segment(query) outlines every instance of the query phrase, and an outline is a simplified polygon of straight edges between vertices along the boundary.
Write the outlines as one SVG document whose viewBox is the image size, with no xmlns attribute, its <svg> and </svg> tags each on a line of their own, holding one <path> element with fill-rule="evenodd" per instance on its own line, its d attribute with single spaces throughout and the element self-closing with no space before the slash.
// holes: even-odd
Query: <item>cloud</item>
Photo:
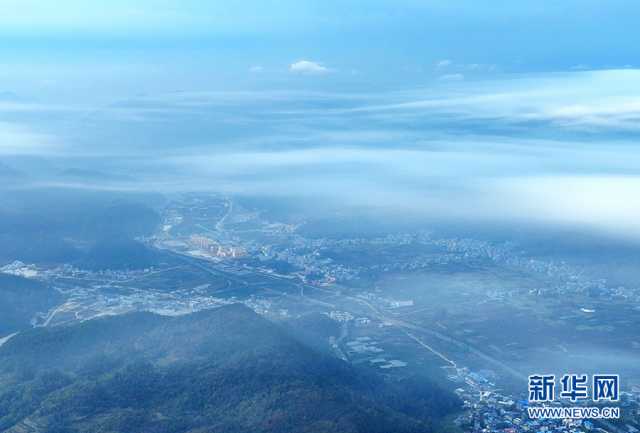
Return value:
<svg viewBox="0 0 640 433">
<path fill-rule="evenodd" d="M 58 134 L 66 152 L 97 150 L 125 156 L 140 156 L 126 160 L 143 161 L 145 180 L 158 182 L 154 189 L 220 189 L 231 192 L 286 196 L 335 203 L 346 208 L 369 208 L 454 221 L 502 222 L 583 227 L 593 231 L 640 237 L 640 225 L 635 222 L 640 206 L 634 195 L 639 188 L 640 153 L 628 137 L 638 139 L 631 128 L 640 112 L 639 71 L 598 71 L 545 74 L 435 83 L 429 87 L 398 91 L 334 92 L 304 90 L 218 91 L 153 93 L 118 104 L 97 114 L 68 140 Z M 1 136 L 3 142 L 16 142 L 38 144 L 32 132 L 13 126 L 11 139 Z M 113 117 L 121 112 L 143 114 L 139 124 Z M 602 128 L 601 135 L 579 135 L 576 130 Z M 180 145 L 176 145 L 175 136 L 181 136 Z"/>
<path fill-rule="evenodd" d="M 493 64 L 479 64 L 476 63 L 472 64 L 463 65 L 467 70 L 475 72 L 488 73 L 496 72 L 498 69 L 497 65 Z"/>
<path fill-rule="evenodd" d="M 0 155 L 40 155 L 49 153 L 55 146 L 53 138 L 47 135 L 34 132 L 24 126 L 5 122 L 0 122 Z"/>
<path fill-rule="evenodd" d="M 557 106 L 546 110 L 539 115 L 539 117 L 552 119 L 558 122 L 562 122 L 567 125 L 574 126 L 599 127 L 612 129 L 615 128 L 623 130 L 635 130 L 640 131 L 640 98 L 623 98 L 616 101 L 605 102 L 601 104 L 597 103 L 566 105 Z"/>
<path fill-rule="evenodd" d="M 317 62 L 305 60 L 301 60 L 291 64 L 289 67 L 290 72 L 302 74 L 317 75 L 321 75 L 330 73 L 332 71 L 330 69 Z"/>
<path fill-rule="evenodd" d="M 509 217 L 527 221 L 565 225 L 572 227 L 583 227 L 607 233 L 625 239 L 640 240 L 640 222 L 637 217 L 640 212 L 640 199 L 637 193 L 640 188 L 640 176 L 559 176 L 540 176 L 513 178 L 506 178 L 492 184 L 490 190 L 497 203 L 510 203 L 509 207 L 501 205 L 502 211 L 509 213 Z"/>
<path fill-rule="evenodd" d="M 578 71 L 583 71 L 592 69 L 593 68 L 589 65 L 585 64 L 578 64 L 573 66 L 569 69 L 573 70 Z"/>
<path fill-rule="evenodd" d="M 461 75 L 461 72 L 470 72 L 475 74 L 484 73 L 484 74 L 497 72 L 498 68 L 497 65 L 493 64 L 469 63 L 470 64 L 455 62 L 445 59 L 435 63 L 435 68 L 436 72 L 444 73 L 447 72 L 447 75 L 443 75 L 446 77 L 457 77 Z"/>
<path fill-rule="evenodd" d="M 456 73 L 452 74 L 446 74 L 439 77 L 440 82 L 441 81 L 463 81 L 465 77 L 463 74 L 459 73 Z"/>
<path fill-rule="evenodd" d="M 87 108 L 81 106 L 59 105 L 25 102 L 4 101 L 0 99 L 0 112 L 4 112 L 16 114 L 21 113 L 58 113 L 62 112 L 73 113 L 82 112 L 87 110 Z"/>
<path fill-rule="evenodd" d="M 171 160 L 191 179 L 212 177 L 208 184 L 224 184 L 236 192 L 253 194 L 280 195 L 307 199 L 320 197 L 328 202 L 339 203 L 345 209 L 354 206 L 447 220 L 474 220 L 478 222 L 515 222 L 521 224 L 541 224 L 579 228 L 640 241 L 640 223 L 637 219 L 640 209 L 640 199 L 636 196 L 640 185 L 640 177 L 602 174 L 589 167 L 582 174 L 575 171 L 582 163 L 606 172 L 624 172 L 618 157 L 621 149 L 590 151 L 564 143 L 533 142 L 495 145 L 488 140 L 436 150 L 416 149 L 373 149 L 350 147 L 320 147 L 283 151 L 261 151 L 224 154 L 216 153 Z M 637 166 L 638 158 L 631 157 L 627 167 Z"/>
<path fill-rule="evenodd" d="M 249 71 L 252 73 L 260 73 L 264 71 L 264 67 L 259 65 L 254 65 L 249 68 Z"/>
<path fill-rule="evenodd" d="M 632 134 L 640 131 L 640 90 L 637 85 L 640 75 L 640 69 L 622 70 L 578 71 L 551 74 L 515 75 L 505 79 L 485 79 L 465 82 L 462 74 L 445 74 L 439 78 L 447 86 L 435 87 L 428 92 L 420 90 L 387 96 L 388 104 L 378 104 L 353 108 L 353 112 L 369 112 L 379 120 L 386 117 L 395 121 L 432 117 L 447 118 L 448 122 L 457 123 L 463 128 L 474 120 L 481 120 L 493 128 L 508 128 L 512 134 L 514 126 L 525 128 L 528 135 L 540 130 L 546 135 L 568 131 L 593 134 Z"/>
<path fill-rule="evenodd" d="M 452 65 L 453 63 L 452 61 L 447 59 L 445 59 L 438 61 L 435 65 L 437 69 L 444 69 Z"/>
</svg>

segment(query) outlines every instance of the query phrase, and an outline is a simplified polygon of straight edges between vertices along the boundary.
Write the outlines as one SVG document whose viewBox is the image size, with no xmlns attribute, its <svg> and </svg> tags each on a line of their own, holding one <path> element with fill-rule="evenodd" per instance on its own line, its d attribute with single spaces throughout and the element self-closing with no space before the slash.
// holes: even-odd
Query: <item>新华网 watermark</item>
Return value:
<svg viewBox="0 0 640 433">
<path fill-rule="evenodd" d="M 619 374 L 594 374 L 591 379 L 585 374 L 565 374 L 557 382 L 554 374 L 536 374 L 529 376 L 528 391 L 528 400 L 530 404 L 542 404 L 542 406 L 527 407 L 529 418 L 536 419 L 620 419 L 620 408 L 613 406 L 609 407 L 593 406 L 547 406 L 544 404 L 556 401 L 560 402 L 583 403 L 590 400 L 596 403 L 610 402 L 614 403 L 620 400 L 620 386 Z"/>
</svg>

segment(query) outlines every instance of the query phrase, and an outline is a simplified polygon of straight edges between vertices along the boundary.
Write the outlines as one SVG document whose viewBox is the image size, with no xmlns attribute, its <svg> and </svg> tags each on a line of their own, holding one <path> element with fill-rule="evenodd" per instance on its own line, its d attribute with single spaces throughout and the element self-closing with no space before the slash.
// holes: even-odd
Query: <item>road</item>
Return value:
<svg viewBox="0 0 640 433">
<path fill-rule="evenodd" d="M 49 312 L 43 324 L 42 325 L 38 325 L 35 327 L 45 327 L 49 326 L 52 321 L 58 313 L 66 309 L 67 305 L 67 301 L 65 303 L 55 308 Z"/>
<path fill-rule="evenodd" d="M 204 260 L 195 258 L 187 254 L 168 249 L 161 249 L 165 252 L 187 263 L 212 275 L 225 277 L 228 282 L 227 284 L 229 289 L 230 281 L 232 281 L 243 286 L 247 286 L 248 282 L 229 272 L 221 270 L 210 265 Z"/>
<path fill-rule="evenodd" d="M 417 324 L 386 315 L 368 301 L 361 298 L 350 296 L 345 297 L 369 308 L 377 319 L 402 329 L 406 334 L 407 330 L 419 332 L 430 335 L 448 343 L 453 344 L 475 355 L 485 361 L 499 368 L 511 376 L 519 380 L 527 380 L 527 376 L 511 367 L 502 361 L 468 344 L 468 343 L 446 335 L 441 332 L 426 328 Z M 454 362 L 439 352 L 435 351 L 434 353 L 441 355 L 448 362 Z M 433 348 L 420 345 L 433 351 Z"/>
<path fill-rule="evenodd" d="M 423 348 L 428 350 L 445 361 L 450 365 L 457 365 L 454 361 L 440 351 L 427 344 L 415 334 L 419 333 L 434 337 L 442 341 L 456 346 L 490 364 L 517 379 L 527 381 L 527 376 L 495 357 L 466 342 L 429 328 L 386 314 L 366 299 L 347 295 L 349 289 L 336 285 L 332 289 L 316 286 L 299 281 L 293 281 L 284 277 L 262 272 L 256 269 L 254 272 L 266 278 L 282 284 L 295 285 L 299 298 L 321 305 L 335 307 L 335 305 L 309 296 L 307 292 L 320 290 L 328 293 L 340 300 L 355 302 L 366 307 L 375 318 L 399 329 Z M 228 271 L 221 270 L 214 264 L 173 250 L 163 249 L 173 255 L 213 275 L 221 275 L 232 281 L 245 287 L 249 285 L 243 278 Z M 232 210 L 232 203 L 230 202 L 227 213 L 216 224 L 216 230 L 222 230 L 226 219 Z M 294 296 L 281 291 L 276 291 L 277 293 L 288 296 Z M 353 312 L 344 307 L 345 311 Z M 306 294 L 304 289 L 308 289 Z"/>
<path fill-rule="evenodd" d="M 227 211 L 223 217 L 216 223 L 215 228 L 218 232 L 222 232 L 224 228 L 224 224 L 229 215 L 232 213 L 233 209 L 233 203 L 231 200 L 227 200 Z"/>
<path fill-rule="evenodd" d="M 305 289 L 324 291 L 337 298 L 357 303 L 366 307 L 376 319 L 399 329 L 423 348 L 427 349 L 450 365 L 457 365 L 454 361 L 419 338 L 415 333 L 420 333 L 429 335 L 447 343 L 452 344 L 472 354 L 517 379 L 527 381 L 527 376 L 502 361 L 467 343 L 438 331 L 404 320 L 389 315 L 383 312 L 369 301 L 355 296 L 346 295 L 347 289 L 339 286 L 334 289 L 320 287 L 297 281 L 293 281 L 283 277 L 254 270 L 263 277 L 276 281 L 282 284 L 294 284 L 298 289 L 298 296 L 306 300 L 326 307 L 337 308 L 336 303 L 329 303 L 314 298 L 305 293 Z M 221 270 L 208 262 L 171 250 L 165 250 L 197 267 L 214 275 L 220 275 L 245 286 L 249 285 L 241 277 L 230 272 Z M 294 296 L 284 292 L 271 289 L 269 290 L 285 296 Z M 359 312 L 348 311 L 357 315 Z"/>
<path fill-rule="evenodd" d="M 18 334 L 17 332 L 12 334 L 11 334 L 7 336 L 0 338 L 0 347 L 1 347 L 5 344 L 12 338 Z"/>
<path fill-rule="evenodd" d="M 427 349 L 434 354 L 443 360 L 451 366 L 457 368 L 456 362 L 450 359 L 427 344 L 414 335 L 407 331 L 403 330 L 406 335 L 417 343 L 421 346 Z"/>
</svg>

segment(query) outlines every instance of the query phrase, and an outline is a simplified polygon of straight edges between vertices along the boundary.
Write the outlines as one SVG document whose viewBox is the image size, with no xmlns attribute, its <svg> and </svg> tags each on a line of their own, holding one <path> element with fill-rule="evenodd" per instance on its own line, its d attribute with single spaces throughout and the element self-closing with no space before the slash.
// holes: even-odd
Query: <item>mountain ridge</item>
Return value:
<svg viewBox="0 0 640 433">
<path fill-rule="evenodd" d="M 433 430 L 433 421 L 457 406 L 454 400 L 446 407 L 433 406 L 433 413 L 404 413 L 399 388 L 356 370 L 349 364 L 308 348 L 287 333 L 282 327 L 259 316 L 242 304 L 232 305 L 179 317 L 163 317 L 148 313 L 135 313 L 92 320 L 81 324 L 28 331 L 16 336 L 0 349 L 0 383 L 11 384 L 0 389 L 0 431 L 23 433 L 29 424 L 46 433 L 95 431 L 119 433 L 136 432 L 307 432 L 417 433 Z M 430 397 L 436 401 L 437 390 L 431 390 Z M 396 406 L 384 401 L 400 401 Z"/>
</svg>

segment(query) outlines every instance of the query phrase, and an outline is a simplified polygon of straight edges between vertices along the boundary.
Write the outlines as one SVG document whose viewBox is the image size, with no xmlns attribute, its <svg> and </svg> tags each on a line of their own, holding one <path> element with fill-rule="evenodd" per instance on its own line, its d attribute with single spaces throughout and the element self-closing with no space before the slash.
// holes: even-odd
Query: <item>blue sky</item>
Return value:
<svg viewBox="0 0 640 433">
<path fill-rule="evenodd" d="M 640 239 L 638 188 L 640 184 L 640 47 L 640 3 L 620 0 L 510 1 L 495 0 L 431 1 L 426 0 L 366 1 L 157 1 L 3 0 L 0 7 L 0 158 L 16 163 L 18 157 L 45 158 L 54 169 L 76 164 L 117 172 L 134 171 L 145 180 L 127 188 L 205 188 L 213 185 L 227 192 L 311 196 L 344 206 L 369 206 L 448 217 L 568 224 Z"/>
<path fill-rule="evenodd" d="M 640 4 L 627 0 L 504 1 L 500 0 L 401 0 L 339 1 L 259 0 L 228 2 L 157 0 L 151 1 L 5 0 L 0 3 L 0 50 L 7 70 L 3 75 L 23 76 L 24 72 L 41 69 L 42 75 L 59 73 L 82 79 L 84 67 L 89 75 L 100 74 L 101 66 L 109 76 L 116 67 L 127 69 L 132 76 L 138 74 L 136 66 L 152 71 L 140 84 L 151 90 L 169 85 L 177 89 L 195 82 L 201 85 L 210 77 L 209 86 L 219 88 L 255 85 L 257 69 L 262 71 L 260 82 L 282 82 L 289 65 L 298 60 L 309 60 L 320 63 L 334 72 L 328 80 L 399 85 L 406 82 L 419 84 L 444 72 L 433 69 L 435 63 L 445 60 L 452 62 L 448 73 L 471 77 L 500 72 L 510 73 L 562 71 L 574 68 L 619 68 L 634 66 L 639 56 L 637 20 L 640 15 Z M 123 82 L 126 78 L 127 71 L 120 71 Z"/>
</svg>

